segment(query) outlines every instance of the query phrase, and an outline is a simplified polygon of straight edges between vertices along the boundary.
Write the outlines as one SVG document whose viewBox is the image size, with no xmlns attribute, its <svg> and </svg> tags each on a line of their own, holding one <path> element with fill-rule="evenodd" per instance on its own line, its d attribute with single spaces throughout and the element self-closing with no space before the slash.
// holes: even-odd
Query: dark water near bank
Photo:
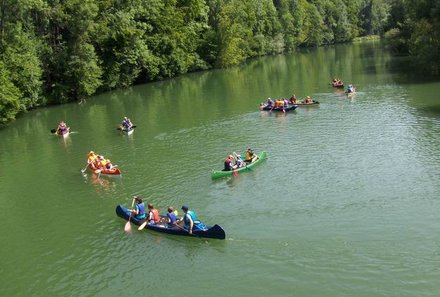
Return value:
<svg viewBox="0 0 440 297">
<path fill-rule="evenodd" d="M 97 96 L 82 104 L 72 104 L 30 112 L 0 132 L 0 296 L 166 296 L 185 294 L 192 296 L 381 296 L 436 296 L 440 290 L 440 194 L 440 81 L 424 79 L 409 72 L 405 58 L 393 58 L 376 43 L 339 46 L 253 60 L 243 67 L 192 74 L 170 80 Z M 188 204 L 206 224 L 217 223 L 226 230 L 226 241 L 168 236 L 149 231 L 124 234 L 124 222 L 114 214 L 116 204 L 130 205 L 133 194 L 140 194 L 163 212 L 168 205 Z M 226 153 L 245 150 L 248 146 L 268 152 L 268 160 L 253 170 L 233 178 L 211 181 L 210 171 L 221 167 Z M 321 102 L 319 107 L 301 108 L 290 114 L 260 112 L 257 105 L 266 98 L 289 97 L 293 91 L 300 97 L 310 95 Z M 123 171 L 122 178 L 99 178 L 89 172 L 85 177 L 80 172 L 89 149 L 111 158 Z M 357 85 L 358 93 L 351 99 L 331 88 L 328 83 L 335 75 Z M 138 125 L 131 137 L 119 135 L 115 128 L 125 114 Z M 48 133 L 61 119 L 65 119 L 75 133 L 63 140 Z"/>
</svg>

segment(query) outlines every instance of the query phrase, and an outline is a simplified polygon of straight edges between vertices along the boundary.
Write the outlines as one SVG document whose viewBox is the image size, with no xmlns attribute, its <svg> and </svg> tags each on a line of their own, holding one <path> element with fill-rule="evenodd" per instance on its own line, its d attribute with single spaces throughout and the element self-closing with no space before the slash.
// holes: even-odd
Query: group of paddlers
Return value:
<svg viewBox="0 0 440 297">
<path fill-rule="evenodd" d="M 93 168 L 93 170 L 97 170 L 97 169 L 101 170 L 103 169 L 110 170 L 115 167 L 111 162 L 110 159 L 108 159 L 101 155 L 96 154 L 94 151 L 90 151 L 87 156 L 87 162 L 88 166 Z"/>
<path fill-rule="evenodd" d="M 344 84 L 342 80 L 338 78 L 334 78 L 331 83 L 333 87 L 338 87 L 343 88 Z M 356 92 L 356 91 L 355 87 L 351 84 L 349 84 L 345 92 L 345 93 L 350 94 L 352 94 Z"/>
<path fill-rule="evenodd" d="M 305 100 L 300 101 L 294 93 L 289 99 L 284 98 L 280 99 L 277 99 L 273 100 L 272 98 L 268 98 L 265 103 L 262 103 L 261 106 L 277 108 L 285 108 L 289 107 L 289 104 L 312 104 L 316 101 L 309 96 L 303 99 Z"/>
<path fill-rule="evenodd" d="M 172 206 L 168 207 L 166 216 L 160 216 L 159 212 L 151 203 L 147 205 L 147 209 L 145 209 L 145 205 L 142 198 L 139 196 L 134 196 L 134 208 L 130 210 L 130 216 L 134 216 L 137 220 L 144 221 L 139 227 L 138 230 L 142 230 L 149 225 L 159 225 L 170 228 L 177 227 L 181 228 L 185 230 L 190 234 L 192 234 L 193 230 L 205 230 L 206 226 L 197 219 L 196 213 L 184 205 L 181 208 L 185 215 L 181 218 L 178 218 L 178 212 Z"/>
<path fill-rule="evenodd" d="M 223 171 L 229 171 L 244 167 L 258 159 L 258 156 L 253 152 L 252 148 L 248 148 L 248 150 L 246 151 L 244 159 L 242 159 L 241 155 L 238 154 L 234 152 L 226 157 L 225 161 L 224 162 L 224 167 Z"/>
</svg>

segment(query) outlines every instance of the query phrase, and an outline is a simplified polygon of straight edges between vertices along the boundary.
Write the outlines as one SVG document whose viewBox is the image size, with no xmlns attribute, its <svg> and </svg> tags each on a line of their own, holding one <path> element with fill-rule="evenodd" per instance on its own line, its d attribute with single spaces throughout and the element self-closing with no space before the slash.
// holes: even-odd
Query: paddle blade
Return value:
<svg viewBox="0 0 440 297">
<path fill-rule="evenodd" d="M 236 177 L 238 176 L 238 172 L 235 170 L 233 170 L 233 176 Z"/>
<path fill-rule="evenodd" d="M 127 233 L 131 233 L 131 225 L 130 221 L 127 221 L 126 225 L 125 223 L 124 231 Z"/>
<path fill-rule="evenodd" d="M 56 133 L 56 129 L 51 129 L 51 133 Z"/>
<path fill-rule="evenodd" d="M 146 221 L 141 225 L 139 226 L 138 230 L 142 230 L 146 227 L 147 223 L 147 221 Z"/>
</svg>

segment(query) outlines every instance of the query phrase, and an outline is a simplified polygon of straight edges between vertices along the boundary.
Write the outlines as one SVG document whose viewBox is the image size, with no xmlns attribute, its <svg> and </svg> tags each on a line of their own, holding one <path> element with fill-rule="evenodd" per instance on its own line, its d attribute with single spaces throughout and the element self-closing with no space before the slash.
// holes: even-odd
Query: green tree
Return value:
<svg viewBox="0 0 440 297">
<path fill-rule="evenodd" d="M 0 61 L 0 124 L 4 124 L 11 120 L 15 119 L 17 113 L 24 110 L 24 105 L 20 104 L 20 98 L 22 97 L 22 93 L 20 91 L 13 83 L 10 79 L 10 73 L 6 68 L 2 61 Z"/>
</svg>

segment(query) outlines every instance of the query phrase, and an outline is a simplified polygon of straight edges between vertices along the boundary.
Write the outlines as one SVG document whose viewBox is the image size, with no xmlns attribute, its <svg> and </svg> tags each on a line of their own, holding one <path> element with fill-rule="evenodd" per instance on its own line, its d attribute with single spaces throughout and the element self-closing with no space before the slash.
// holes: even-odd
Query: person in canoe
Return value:
<svg viewBox="0 0 440 297">
<path fill-rule="evenodd" d="M 133 126 L 132 122 L 131 121 L 128 117 L 124 117 L 123 121 L 122 122 L 122 128 L 125 130 L 130 131 Z"/>
<path fill-rule="evenodd" d="M 95 167 L 100 168 L 102 169 L 107 167 L 108 160 L 103 157 L 105 156 L 99 155 L 97 161 L 97 166 Z"/>
<path fill-rule="evenodd" d="M 97 166 L 98 156 L 93 152 L 95 151 L 91 151 L 88 153 L 87 160 L 87 164 L 91 164 L 95 166 L 95 167 Z"/>
<path fill-rule="evenodd" d="M 270 98 L 268 98 L 266 102 L 266 106 L 273 106 L 274 105 L 274 101 Z"/>
<path fill-rule="evenodd" d="M 159 211 L 155 208 L 154 207 L 150 202 L 147 207 L 148 209 L 147 223 L 150 224 L 157 224 L 160 222 L 160 218 Z"/>
<path fill-rule="evenodd" d="M 307 96 L 304 101 L 305 104 L 313 104 L 315 101 L 309 96 Z"/>
<path fill-rule="evenodd" d="M 145 205 L 142 198 L 139 196 L 134 196 L 135 204 L 135 208 L 130 210 L 131 214 L 135 216 L 137 218 L 135 219 L 143 220 L 146 218 Z"/>
<path fill-rule="evenodd" d="M 167 210 L 167 214 L 166 223 L 171 227 L 175 226 L 177 223 L 177 211 L 175 211 L 173 207 L 169 206 Z"/>
<path fill-rule="evenodd" d="M 347 94 L 354 93 L 355 93 L 355 87 L 351 84 L 350 84 L 347 89 L 346 92 Z"/>
<path fill-rule="evenodd" d="M 240 155 L 235 152 L 233 152 L 233 156 L 235 163 L 236 167 L 238 168 L 246 166 L 246 163 L 242 160 L 241 155 Z"/>
<path fill-rule="evenodd" d="M 295 94 L 293 94 L 292 97 L 289 98 L 289 103 L 291 104 L 295 104 L 299 103 L 299 102 Z"/>
<path fill-rule="evenodd" d="M 236 169 L 237 167 L 234 163 L 233 165 L 234 156 L 232 155 L 228 155 L 225 160 L 224 163 L 224 167 L 223 171 L 230 171 Z"/>
<path fill-rule="evenodd" d="M 65 122 L 63 121 L 61 121 L 58 125 L 56 130 L 56 134 L 61 135 L 63 135 L 68 132 L 70 128 L 68 127 L 67 126 Z"/>
<path fill-rule="evenodd" d="M 247 149 L 245 156 L 245 160 L 243 161 L 248 164 L 253 162 L 257 160 L 258 158 L 259 157 L 255 154 L 253 152 L 252 148 L 248 148 L 248 151 Z"/>
<path fill-rule="evenodd" d="M 181 209 L 184 213 L 184 216 L 177 222 L 179 223 L 183 221 L 185 230 L 187 230 L 189 234 L 193 234 L 192 233 L 194 229 L 199 230 L 205 230 L 206 226 L 199 221 L 194 211 L 190 210 L 189 210 L 188 206 L 183 205 Z"/>
</svg>

